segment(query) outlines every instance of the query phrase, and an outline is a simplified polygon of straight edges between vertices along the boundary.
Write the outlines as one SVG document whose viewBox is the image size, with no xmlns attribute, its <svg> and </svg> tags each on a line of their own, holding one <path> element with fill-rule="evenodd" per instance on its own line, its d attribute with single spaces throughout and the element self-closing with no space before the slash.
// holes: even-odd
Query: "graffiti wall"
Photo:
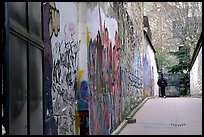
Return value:
<svg viewBox="0 0 204 137">
<path fill-rule="evenodd" d="M 152 96 L 158 96 L 159 92 L 158 94 L 158 84 L 157 86 L 158 75 L 156 63 L 155 56 L 154 52 L 155 52 L 153 48 L 151 46 L 150 42 L 147 37 L 148 37 L 145 32 L 144 34 L 145 38 L 144 43 L 144 63 L 143 61 L 144 65 L 144 95 L 145 97 Z"/>
<path fill-rule="evenodd" d="M 139 15 L 136 21 L 132 18 L 130 18 L 129 14 L 125 8 L 125 6 L 120 8 L 120 15 L 114 10 L 113 6 L 117 9 L 117 4 L 111 6 L 111 2 L 105 3 L 77 3 L 71 2 L 67 3 L 59 2 L 48 2 L 43 5 L 44 39 L 45 43 L 44 58 L 44 62 L 45 120 L 45 134 L 82 135 L 107 135 L 112 133 L 121 123 L 127 116 L 146 96 L 150 96 L 154 94 L 155 74 L 157 71 L 151 60 L 152 54 L 147 48 L 143 48 L 143 30 L 142 26 L 143 18 L 143 14 Z M 141 5 L 137 5 L 139 10 Z"/>
<path fill-rule="evenodd" d="M 102 9 L 98 5 L 93 9 L 87 10 L 87 15 L 89 15 L 87 19 L 88 33 L 87 32 L 88 46 L 88 69 L 90 92 L 90 134 L 109 134 L 120 124 L 121 120 L 120 116 L 121 114 L 121 96 L 122 90 L 121 79 L 122 81 L 121 74 L 120 60 L 119 56 L 120 44 L 118 36 L 118 31 L 117 22 L 115 19 L 106 17 Z"/>
<path fill-rule="evenodd" d="M 75 134 L 75 110 L 76 106 L 75 94 L 77 89 L 78 69 L 78 54 L 79 50 L 80 42 L 77 37 L 77 3 L 50 2 L 44 4 L 44 37 L 45 41 L 44 62 L 45 63 L 44 68 L 45 73 L 44 77 L 45 85 L 45 108 L 46 112 L 45 117 L 45 134 Z"/>
</svg>

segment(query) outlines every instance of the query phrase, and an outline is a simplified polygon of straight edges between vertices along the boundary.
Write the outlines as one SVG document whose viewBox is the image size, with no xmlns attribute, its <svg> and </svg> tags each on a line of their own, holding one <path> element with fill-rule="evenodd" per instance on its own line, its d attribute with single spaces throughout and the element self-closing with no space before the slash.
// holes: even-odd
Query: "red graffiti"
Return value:
<svg viewBox="0 0 204 137">
<path fill-rule="evenodd" d="M 109 47 L 109 37 L 107 28 L 103 28 L 105 29 L 104 36 L 104 42 L 105 46 Z"/>
<path fill-rule="evenodd" d="M 80 111 L 80 116 L 82 119 L 80 120 L 85 121 L 86 119 L 84 118 L 88 117 L 88 111 Z"/>
<path fill-rule="evenodd" d="M 102 23 L 100 11 L 99 9 L 99 18 L 100 28 L 97 35 L 96 39 L 91 39 L 90 45 L 88 50 L 89 54 L 89 75 L 91 100 L 90 109 L 91 113 L 90 114 L 90 120 L 91 118 L 90 124 L 91 134 L 99 134 L 104 133 L 108 134 L 112 130 L 119 125 L 121 118 L 120 120 L 121 95 L 122 90 L 120 60 L 120 44 L 118 34 L 119 33 L 115 32 L 115 41 L 110 41 L 108 29 L 105 26 L 105 21 L 102 28 Z M 100 93 L 107 93 L 102 95 L 101 97 Z M 116 43 L 114 46 L 112 42 Z M 111 106 L 111 109 L 108 107 Z"/>
</svg>

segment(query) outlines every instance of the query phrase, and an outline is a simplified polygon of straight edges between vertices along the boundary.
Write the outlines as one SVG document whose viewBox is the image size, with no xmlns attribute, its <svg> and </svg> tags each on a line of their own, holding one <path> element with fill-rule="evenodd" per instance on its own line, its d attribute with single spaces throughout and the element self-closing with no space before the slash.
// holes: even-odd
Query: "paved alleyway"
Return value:
<svg viewBox="0 0 204 137">
<path fill-rule="evenodd" d="M 137 112 L 134 116 L 135 119 L 136 117 L 137 123 L 127 124 L 119 134 L 120 135 L 201 135 L 202 133 L 202 98 L 185 98 L 181 97 L 179 98 L 155 98 L 147 100 L 147 101 Z"/>
</svg>

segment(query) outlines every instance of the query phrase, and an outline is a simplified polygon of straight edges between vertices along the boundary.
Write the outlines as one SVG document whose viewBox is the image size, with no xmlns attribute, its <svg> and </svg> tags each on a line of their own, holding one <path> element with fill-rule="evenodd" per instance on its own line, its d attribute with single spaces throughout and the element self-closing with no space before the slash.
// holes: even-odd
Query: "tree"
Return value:
<svg viewBox="0 0 204 137">
<path fill-rule="evenodd" d="M 157 52 L 156 52 L 155 56 L 156 56 L 158 64 L 159 71 L 162 72 L 162 70 L 164 67 L 165 66 L 169 65 L 168 64 L 168 62 L 166 54 L 162 53 L 164 52 L 159 51 Z"/>
<path fill-rule="evenodd" d="M 180 94 L 183 95 L 187 95 L 188 93 L 189 88 L 190 76 L 188 70 L 188 68 L 190 64 L 190 51 L 188 47 L 184 47 L 184 46 L 179 48 L 179 51 L 175 52 L 169 52 L 169 54 L 171 54 L 175 56 L 179 59 L 179 63 L 173 66 L 169 67 L 167 68 L 169 68 L 169 72 L 175 74 L 173 73 L 177 73 L 179 75 L 180 79 L 179 83 L 180 85 Z"/>
</svg>

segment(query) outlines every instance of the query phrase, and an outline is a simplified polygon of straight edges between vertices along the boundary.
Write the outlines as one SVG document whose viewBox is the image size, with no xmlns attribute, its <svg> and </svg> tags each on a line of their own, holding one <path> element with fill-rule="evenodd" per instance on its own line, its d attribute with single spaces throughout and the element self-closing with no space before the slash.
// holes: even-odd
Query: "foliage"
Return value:
<svg viewBox="0 0 204 137">
<path fill-rule="evenodd" d="M 159 69 L 160 73 L 162 70 L 161 70 L 163 66 L 166 66 L 168 61 L 167 62 L 166 56 L 167 55 L 162 52 L 157 51 L 157 54 L 156 52 L 155 56 L 158 62 Z"/>
<path fill-rule="evenodd" d="M 190 49 L 186 47 L 184 47 L 180 48 L 180 50 L 176 52 L 170 52 L 168 53 L 175 56 L 179 59 L 179 63 L 173 66 L 167 68 L 170 70 L 167 72 L 172 73 L 178 73 L 180 78 L 180 89 L 181 95 L 186 95 L 188 90 L 188 86 L 190 82 L 190 75 L 188 71 L 188 69 L 190 62 Z"/>
</svg>

